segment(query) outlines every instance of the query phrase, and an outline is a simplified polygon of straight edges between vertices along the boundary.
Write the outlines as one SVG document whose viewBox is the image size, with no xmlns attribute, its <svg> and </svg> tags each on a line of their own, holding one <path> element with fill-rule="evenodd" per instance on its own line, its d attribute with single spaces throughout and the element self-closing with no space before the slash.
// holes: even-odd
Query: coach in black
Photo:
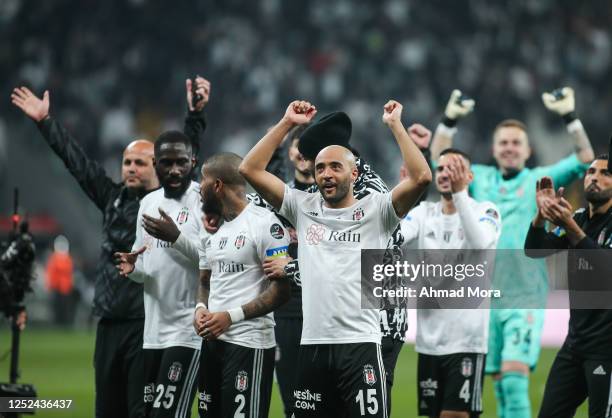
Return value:
<svg viewBox="0 0 612 418">
<path fill-rule="evenodd" d="M 144 320 L 143 293 L 142 285 L 120 277 L 113 259 L 114 252 L 129 252 L 134 242 L 137 216 L 141 199 L 149 192 L 160 187 L 152 165 L 153 142 L 138 139 L 127 146 L 123 154 L 122 167 L 122 183 L 116 183 L 108 177 L 100 164 L 88 158 L 78 143 L 63 126 L 49 115 L 50 96 L 48 91 L 44 93 L 42 100 L 25 87 L 13 89 L 11 101 L 36 123 L 42 135 L 53 150 L 61 159 L 87 195 L 103 214 L 103 238 L 100 258 L 95 281 L 94 314 L 101 317 L 97 329 L 94 359 L 96 394 L 96 418 L 144 417 L 143 389 L 144 385 L 144 366 L 142 353 Z M 210 82 L 197 76 L 195 90 L 202 98 L 196 104 L 192 101 L 192 80 L 186 81 L 189 112 L 185 122 L 185 133 L 190 137 L 195 156 L 199 148 L 200 136 L 206 128 L 203 110 L 209 98 Z"/>
<path fill-rule="evenodd" d="M 568 334 L 553 364 L 549 374 L 539 414 L 540 418 L 565 418 L 573 417 L 577 408 L 589 397 L 589 418 L 607 418 L 612 416 L 612 310 L 600 309 L 578 309 L 571 307 Z M 581 250 L 606 249 L 612 248 L 612 176 L 608 168 L 608 155 L 603 155 L 596 158 L 586 172 L 584 183 L 587 207 L 579 209 L 572 214 L 571 205 L 559 194 L 555 194 L 551 178 L 545 177 L 538 182 L 536 196 L 538 211 L 530 227 L 525 244 L 526 254 L 531 257 L 540 257 L 557 251 L 569 249 Z M 546 232 L 544 225 L 545 219 L 558 226 L 553 232 Z M 612 280 L 609 276 L 602 280 Z M 571 251 L 569 260 L 573 259 Z"/>
</svg>

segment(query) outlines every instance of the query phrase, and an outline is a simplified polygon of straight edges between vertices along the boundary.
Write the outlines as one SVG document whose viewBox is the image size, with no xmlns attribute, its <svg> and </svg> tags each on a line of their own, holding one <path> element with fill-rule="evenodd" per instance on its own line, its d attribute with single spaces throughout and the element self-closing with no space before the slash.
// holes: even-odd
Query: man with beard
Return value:
<svg viewBox="0 0 612 418">
<path fill-rule="evenodd" d="M 470 195 L 478 201 L 491 201 L 499 208 L 503 221 L 502 232 L 497 249 L 522 249 L 528 228 L 527 222 L 536 214 L 535 195 L 535 183 L 541 176 L 550 176 L 557 185 L 566 186 L 583 175 L 594 155 L 587 135 L 580 121 L 575 114 L 574 90 L 566 87 L 562 90 L 543 94 L 544 106 L 563 117 L 568 131 L 574 139 L 575 153 L 550 166 L 527 168 L 526 163 L 531 154 L 526 127 L 522 122 L 511 119 L 505 120 L 498 124 L 493 133 L 493 156 L 498 166 L 473 164 L 474 179 L 469 188 Z M 493 374 L 495 392 L 498 405 L 498 416 L 505 418 L 529 418 L 531 409 L 528 392 L 529 374 L 536 366 L 540 350 L 540 342 L 547 296 L 547 278 L 546 265 L 541 259 L 527 264 L 521 256 L 512 257 L 513 252 L 505 251 L 504 256 L 496 258 L 493 284 L 505 297 L 492 300 L 486 373 Z M 474 101 L 463 96 L 460 91 L 456 90 L 451 94 L 442 123 L 438 125 L 432 143 L 432 158 L 435 163 L 443 149 L 451 147 L 457 121 L 471 112 L 474 106 Z"/>
<path fill-rule="evenodd" d="M 117 417 L 141 418 L 144 413 L 143 392 L 143 342 L 144 312 L 142 292 L 142 285 L 120 278 L 112 255 L 117 251 L 129 251 L 134 241 L 136 228 L 136 219 L 141 199 L 149 192 L 160 187 L 153 167 L 153 143 L 147 140 L 137 140 L 130 143 L 123 152 L 121 176 L 122 183 L 114 182 L 106 173 L 100 164 L 88 158 L 76 140 L 50 113 L 50 93 L 46 91 L 41 100 L 25 86 L 14 90 L 11 96 L 12 102 L 34 121 L 46 142 L 61 159 L 89 198 L 103 214 L 103 234 L 100 259 L 95 279 L 94 314 L 100 317 L 97 327 L 94 360 L 96 397 L 95 404 L 95 414 L 96 418 Z M 210 82 L 198 76 L 195 81 L 186 80 L 186 93 L 189 110 L 184 130 L 189 137 L 195 154 L 199 148 L 200 138 L 206 127 L 203 110 L 209 100 Z M 192 87 L 194 83 L 201 100 L 194 102 Z"/>
<path fill-rule="evenodd" d="M 612 309 L 586 309 L 582 306 L 572 306 L 567 337 L 557 355 L 549 373 L 539 414 L 539 418 L 572 418 L 578 408 L 588 396 L 589 418 L 607 418 L 612 416 L 612 319 Z M 596 158 L 588 169 L 584 181 L 585 195 L 588 205 L 572 213 L 571 205 L 562 197 L 562 192 L 555 194 L 552 179 L 546 176 L 538 182 L 536 199 L 538 210 L 529 230 L 525 243 L 526 255 L 533 257 L 541 257 L 563 250 L 587 250 L 612 248 L 612 175 L 608 168 L 608 155 L 601 155 Z M 608 262 L 604 261 L 605 265 L 598 266 L 600 254 L 589 260 L 595 266 L 587 276 L 576 277 L 577 281 L 610 280 Z M 558 227 L 550 233 L 545 230 L 545 220 L 552 223 Z M 567 260 L 578 260 L 588 252 L 582 251 L 574 258 L 571 251 Z M 571 285 L 570 290 L 570 304 L 573 298 Z M 598 272 L 606 275 L 593 277 Z M 573 279 L 570 275 L 570 285 Z"/>
<path fill-rule="evenodd" d="M 360 309 L 361 282 L 359 266 L 362 248 L 385 248 L 391 234 L 431 180 L 431 173 L 425 160 L 400 122 L 402 105 L 390 100 L 384 107 L 383 119 L 395 137 L 410 175 L 389 193 L 372 193 L 360 200 L 355 199 L 352 188 L 358 174 L 354 156 L 348 148 L 337 145 L 329 146 L 320 151 L 315 160 L 315 179 L 321 194 L 306 193 L 290 188 L 265 169 L 274 151 L 291 128 L 311 121 L 317 109 L 306 101 L 295 101 L 290 104 L 280 122 L 265 135 L 247 155 L 240 166 L 240 172 L 266 200 L 296 227 L 300 249 L 304 324 L 293 393 L 293 412 L 294 416 L 362 416 L 366 414 L 377 417 L 387 417 L 385 374 L 380 351 L 381 338 L 378 312 Z M 345 136 L 343 119 L 333 114 L 319 120 L 327 128 L 319 133 L 323 137 Z"/>
<path fill-rule="evenodd" d="M 468 418 L 476 416 L 482 412 L 482 384 L 484 380 L 484 361 L 487 352 L 489 311 L 485 309 L 466 309 L 422 308 L 417 309 L 417 329 L 415 349 L 418 353 L 418 411 L 421 416 L 448 418 Z M 491 202 L 478 202 L 470 197 L 467 191 L 469 184 L 473 179 L 468 155 L 458 150 L 450 148 L 441 153 L 435 172 L 435 186 L 441 197 L 439 202 L 423 202 L 409 213 L 401 223 L 402 235 L 408 248 L 414 247 L 420 250 L 495 250 L 501 230 L 501 221 L 498 209 Z"/>
<path fill-rule="evenodd" d="M 214 235 L 203 235 L 200 250 L 200 286 L 194 321 L 195 330 L 204 338 L 201 351 L 199 398 L 198 406 L 200 417 L 268 416 L 274 371 L 275 336 L 273 311 L 289 300 L 291 293 L 289 279 L 267 280 L 262 264 L 265 259 L 287 257 L 289 235 L 274 213 L 246 200 L 246 182 L 237 170 L 242 159 L 233 153 L 220 153 L 209 158 L 202 167 L 202 178 L 200 188 L 204 213 L 220 215 L 223 222 Z"/>
<path fill-rule="evenodd" d="M 196 243 L 202 228 L 199 191 L 198 184 L 190 180 L 192 171 L 196 163 L 189 138 L 180 132 L 170 131 L 160 135 L 155 143 L 154 167 L 162 188 L 150 193 L 142 200 L 138 214 L 135 240 L 132 253 L 117 253 L 118 268 L 122 275 L 144 285 L 145 326 L 143 343 L 145 379 L 144 393 L 146 417 L 189 417 L 195 391 L 195 383 L 199 362 L 201 340 L 192 328 L 193 312 L 196 302 L 198 275 L 198 253 Z M 155 238 L 166 233 L 157 221 L 158 216 L 166 221 L 163 225 L 175 225 L 174 236 L 166 239 Z"/>
</svg>

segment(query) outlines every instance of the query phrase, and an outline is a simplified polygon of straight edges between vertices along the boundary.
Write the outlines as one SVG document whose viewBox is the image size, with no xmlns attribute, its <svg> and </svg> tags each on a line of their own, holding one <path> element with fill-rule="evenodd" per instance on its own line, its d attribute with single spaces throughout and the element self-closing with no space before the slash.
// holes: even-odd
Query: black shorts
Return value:
<svg viewBox="0 0 612 418">
<path fill-rule="evenodd" d="M 564 345 L 557 354 L 549 373 L 538 418 L 547 418 L 551 417 L 558 418 L 573 417 L 577 408 L 588 398 L 589 418 L 607 418 L 612 417 L 612 358 L 605 360 L 588 359 L 570 350 Z"/>
<path fill-rule="evenodd" d="M 293 391 L 292 408 L 295 418 L 306 417 L 329 418 L 344 417 L 349 418 L 365 416 L 379 418 L 387 418 L 387 398 L 385 374 L 380 345 L 373 343 L 353 343 L 355 344 L 301 345 L 296 368 L 296 380 Z"/>
<path fill-rule="evenodd" d="M 145 379 L 144 396 L 146 417 L 163 418 L 175 418 L 190 417 L 191 409 L 195 394 L 195 384 L 198 372 L 200 354 L 200 350 L 184 347 L 176 346 L 163 349 L 144 349 Z"/>
<path fill-rule="evenodd" d="M 263 349 L 250 348 L 218 340 L 203 342 L 201 360 L 199 382 L 198 406 L 199 416 L 203 418 L 258 417 L 264 418 L 268 416 L 273 380 L 275 348 Z"/>
<path fill-rule="evenodd" d="M 484 374 L 485 355 L 474 353 L 460 353 L 445 355 L 430 355 L 418 353 L 418 411 L 420 416 L 438 416 L 443 411 L 467 411 L 473 416 L 482 413 L 482 397 Z"/>
</svg>

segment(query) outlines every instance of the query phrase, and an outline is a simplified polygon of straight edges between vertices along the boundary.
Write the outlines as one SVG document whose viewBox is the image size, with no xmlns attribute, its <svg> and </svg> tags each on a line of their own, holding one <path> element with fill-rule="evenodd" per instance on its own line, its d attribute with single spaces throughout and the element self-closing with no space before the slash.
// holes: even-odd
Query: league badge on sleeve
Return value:
<svg viewBox="0 0 612 418">
<path fill-rule="evenodd" d="M 277 239 L 281 239 L 284 237 L 284 233 L 283 229 L 281 225 L 277 223 L 274 223 L 270 228 L 270 233 L 273 238 Z"/>
<path fill-rule="evenodd" d="M 364 382 L 370 386 L 372 386 L 377 382 L 376 377 L 374 369 L 372 365 L 368 364 L 367 363 L 364 367 L 363 376 L 364 374 Z"/>
<path fill-rule="evenodd" d="M 247 390 L 248 386 L 248 375 L 246 371 L 242 370 L 237 373 L 235 384 L 236 389 L 240 392 L 243 392 Z"/>
</svg>

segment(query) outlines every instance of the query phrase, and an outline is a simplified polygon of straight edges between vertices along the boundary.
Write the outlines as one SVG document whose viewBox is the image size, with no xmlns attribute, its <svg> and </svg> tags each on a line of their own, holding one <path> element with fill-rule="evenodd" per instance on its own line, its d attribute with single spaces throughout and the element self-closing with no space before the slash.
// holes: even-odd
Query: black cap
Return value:
<svg viewBox="0 0 612 418">
<path fill-rule="evenodd" d="M 318 121 L 307 128 L 300 137 L 298 148 L 299 152 L 307 159 L 314 160 L 319 152 L 324 148 L 331 145 L 340 145 L 348 148 L 352 130 L 352 124 L 350 119 L 346 113 L 342 112 L 333 112 L 323 117 Z"/>
</svg>

